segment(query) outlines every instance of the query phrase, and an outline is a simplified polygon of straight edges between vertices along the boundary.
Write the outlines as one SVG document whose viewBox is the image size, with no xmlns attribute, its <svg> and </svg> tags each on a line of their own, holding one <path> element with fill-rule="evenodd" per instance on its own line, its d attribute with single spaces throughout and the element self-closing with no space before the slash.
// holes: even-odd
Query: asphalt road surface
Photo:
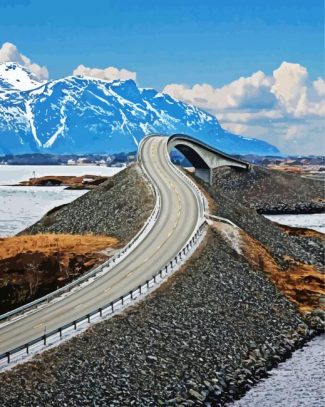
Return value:
<svg viewBox="0 0 325 407">
<path fill-rule="evenodd" d="M 198 219 L 200 209 L 195 194 L 185 182 L 172 170 L 172 165 L 167 157 L 167 137 L 156 136 L 148 138 L 143 142 L 141 152 L 142 163 L 154 181 L 161 194 L 161 209 L 158 219 L 150 232 L 136 248 L 109 272 L 83 288 L 54 303 L 7 324 L 0 324 L 0 354 L 25 344 L 34 339 L 43 335 L 45 330 L 49 332 L 77 319 L 119 298 L 138 286 L 143 284 L 168 263 L 182 248 L 194 230 Z"/>
</svg>

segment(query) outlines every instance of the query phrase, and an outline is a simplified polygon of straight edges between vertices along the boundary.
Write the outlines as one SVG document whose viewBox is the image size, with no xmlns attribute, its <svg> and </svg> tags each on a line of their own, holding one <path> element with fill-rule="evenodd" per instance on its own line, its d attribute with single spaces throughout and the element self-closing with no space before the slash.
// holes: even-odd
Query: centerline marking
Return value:
<svg viewBox="0 0 325 407">
<path fill-rule="evenodd" d="M 42 322 L 38 324 L 34 326 L 33 325 L 33 329 L 35 329 L 39 328 L 46 325 L 44 324 L 46 323 Z"/>
</svg>

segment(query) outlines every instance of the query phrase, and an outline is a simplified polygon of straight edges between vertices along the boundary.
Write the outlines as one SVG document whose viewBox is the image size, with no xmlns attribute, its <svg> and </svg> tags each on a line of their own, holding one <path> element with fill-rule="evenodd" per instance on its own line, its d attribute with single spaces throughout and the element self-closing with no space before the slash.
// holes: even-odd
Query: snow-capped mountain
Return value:
<svg viewBox="0 0 325 407">
<path fill-rule="evenodd" d="M 86 153 L 110 153 L 135 151 L 140 140 L 148 133 L 160 133 L 168 135 L 175 133 L 184 133 L 200 139 L 208 144 L 229 153 L 278 154 L 278 149 L 263 141 L 234 135 L 222 129 L 215 117 L 194 106 L 178 101 L 166 94 L 159 93 L 153 89 L 138 88 L 133 80 L 108 82 L 99 79 L 73 76 L 41 84 L 25 68 L 13 63 L 0 64 L 0 153 L 15 154 L 37 152 L 56 153 L 60 154 L 67 153 L 81 154 Z"/>
<path fill-rule="evenodd" d="M 6 62 L 8 63 L 0 63 L 0 92 L 7 90 L 29 90 L 37 87 L 43 84 L 37 78 L 34 74 L 25 68 L 15 63 Z"/>
</svg>

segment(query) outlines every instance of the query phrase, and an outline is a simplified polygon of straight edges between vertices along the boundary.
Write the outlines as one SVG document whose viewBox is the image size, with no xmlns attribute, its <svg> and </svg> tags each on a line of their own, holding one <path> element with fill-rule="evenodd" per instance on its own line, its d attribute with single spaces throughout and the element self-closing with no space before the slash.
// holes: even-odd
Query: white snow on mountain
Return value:
<svg viewBox="0 0 325 407">
<path fill-rule="evenodd" d="M 153 89 L 139 88 L 133 80 L 118 80 L 110 81 L 79 76 L 70 76 L 62 79 L 41 83 L 25 68 L 13 63 L 0 64 L 0 154 L 42 152 L 63 154 L 68 153 L 82 154 L 87 153 L 111 153 L 135 151 L 140 140 L 148 133 L 160 133 L 168 135 L 176 133 L 184 133 L 198 138 L 210 145 L 230 153 L 278 154 L 278 149 L 261 140 L 242 138 L 223 130 L 215 117 L 194 106 L 181 102 L 166 94 L 159 93 Z"/>
<path fill-rule="evenodd" d="M 7 62 L 5 63 L 0 63 L 0 90 L 21 90 L 19 91 L 30 90 L 36 88 L 42 85 L 42 84 L 32 72 L 16 63 Z"/>
</svg>

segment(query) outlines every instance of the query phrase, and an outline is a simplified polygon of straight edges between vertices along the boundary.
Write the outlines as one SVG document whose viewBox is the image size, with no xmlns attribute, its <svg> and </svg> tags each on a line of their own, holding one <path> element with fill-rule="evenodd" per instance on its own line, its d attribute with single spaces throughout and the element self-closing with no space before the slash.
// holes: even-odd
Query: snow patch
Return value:
<svg viewBox="0 0 325 407">
<path fill-rule="evenodd" d="M 234 226 L 224 223 L 220 222 L 214 222 L 214 227 L 220 232 L 222 236 L 230 245 L 236 252 L 237 254 L 242 255 L 242 252 L 241 247 L 242 243 L 239 229 L 234 227 Z"/>
<path fill-rule="evenodd" d="M 18 90 L 23 91 L 32 89 L 38 87 L 43 84 L 37 80 L 36 76 L 29 71 L 18 64 L 14 63 L 7 62 L 5 63 L 0 63 L 0 87 L 9 90 Z"/>
<path fill-rule="evenodd" d="M 37 136 L 37 134 L 34 122 L 34 114 L 32 110 L 31 103 L 31 101 L 26 101 L 25 104 L 26 112 L 26 116 L 29 122 L 33 137 L 38 146 L 40 147 L 43 145 Z"/>
</svg>

